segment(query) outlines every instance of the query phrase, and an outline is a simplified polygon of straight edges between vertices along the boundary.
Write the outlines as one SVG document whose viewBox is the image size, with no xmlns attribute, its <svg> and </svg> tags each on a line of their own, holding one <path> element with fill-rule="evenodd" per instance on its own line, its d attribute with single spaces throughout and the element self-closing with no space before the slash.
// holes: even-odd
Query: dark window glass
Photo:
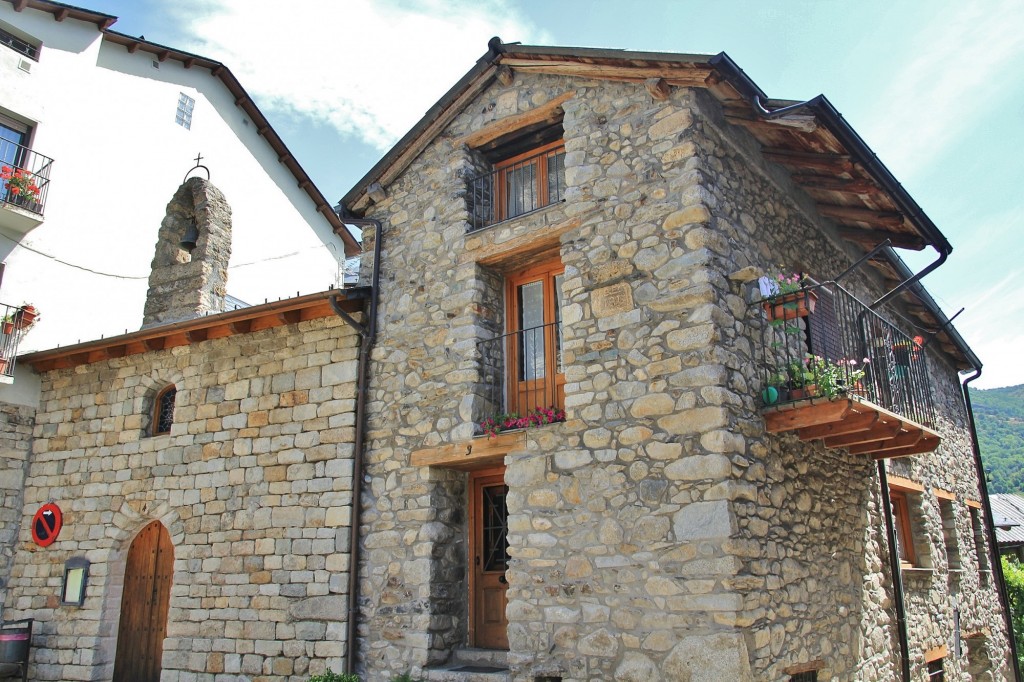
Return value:
<svg viewBox="0 0 1024 682">
<path fill-rule="evenodd" d="M 944 682 L 944 670 L 943 659 L 938 659 L 928 663 L 927 672 L 928 670 L 928 682 Z"/>
<path fill-rule="evenodd" d="M 171 386 L 161 392 L 157 397 L 155 408 L 153 434 L 169 433 L 173 422 L 176 393 L 175 387 Z"/>
</svg>

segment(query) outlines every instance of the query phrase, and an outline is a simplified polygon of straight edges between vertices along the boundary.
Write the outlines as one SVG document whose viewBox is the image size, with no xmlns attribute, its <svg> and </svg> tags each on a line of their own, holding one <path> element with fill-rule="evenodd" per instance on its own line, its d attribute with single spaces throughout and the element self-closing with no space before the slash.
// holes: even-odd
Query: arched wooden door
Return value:
<svg viewBox="0 0 1024 682">
<path fill-rule="evenodd" d="M 173 573 L 173 547 L 167 530 L 160 522 L 154 521 L 145 527 L 133 541 L 129 550 L 124 580 L 113 682 L 160 682 L 163 641 L 165 637 L 170 591 Z"/>
</svg>

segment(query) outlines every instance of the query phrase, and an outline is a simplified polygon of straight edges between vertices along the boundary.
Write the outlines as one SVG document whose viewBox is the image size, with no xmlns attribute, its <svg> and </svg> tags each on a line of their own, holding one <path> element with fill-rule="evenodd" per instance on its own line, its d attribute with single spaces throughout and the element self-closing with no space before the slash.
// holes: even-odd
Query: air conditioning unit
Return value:
<svg viewBox="0 0 1024 682">
<path fill-rule="evenodd" d="M 19 61 L 18 68 L 26 73 L 30 73 L 33 65 L 32 61 L 24 58 L 20 58 Z"/>
</svg>

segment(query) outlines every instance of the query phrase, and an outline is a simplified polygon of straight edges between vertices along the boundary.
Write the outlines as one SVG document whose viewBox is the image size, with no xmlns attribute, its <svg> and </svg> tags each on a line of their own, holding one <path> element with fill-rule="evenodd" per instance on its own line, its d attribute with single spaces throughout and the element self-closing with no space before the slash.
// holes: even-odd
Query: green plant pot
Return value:
<svg viewBox="0 0 1024 682">
<path fill-rule="evenodd" d="M 771 405 L 776 404 L 779 400 L 779 393 L 777 387 L 769 386 L 762 390 L 761 395 L 765 405 Z"/>
</svg>

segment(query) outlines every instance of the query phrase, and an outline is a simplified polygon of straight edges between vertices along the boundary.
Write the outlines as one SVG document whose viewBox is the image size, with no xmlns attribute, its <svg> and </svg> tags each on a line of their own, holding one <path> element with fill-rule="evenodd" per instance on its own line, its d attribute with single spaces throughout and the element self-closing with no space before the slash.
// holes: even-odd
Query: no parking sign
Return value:
<svg viewBox="0 0 1024 682">
<path fill-rule="evenodd" d="M 32 521 L 31 530 L 33 541 L 41 547 L 47 547 L 55 541 L 62 527 L 62 513 L 59 507 L 54 503 L 46 503 L 35 514 Z"/>
</svg>

